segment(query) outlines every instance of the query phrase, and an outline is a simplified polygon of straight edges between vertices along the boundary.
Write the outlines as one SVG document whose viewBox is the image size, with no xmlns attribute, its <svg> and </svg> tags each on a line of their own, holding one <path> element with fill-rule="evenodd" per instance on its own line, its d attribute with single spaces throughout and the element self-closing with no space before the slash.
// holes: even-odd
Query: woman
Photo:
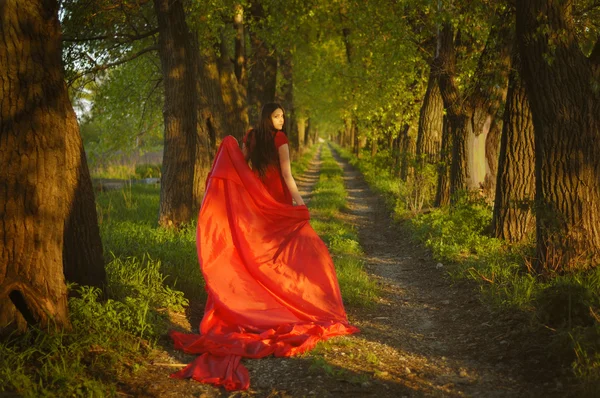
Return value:
<svg viewBox="0 0 600 398">
<path fill-rule="evenodd" d="M 265 104 L 259 127 L 246 133 L 242 153 L 234 137 L 228 136 L 222 141 L 207 179 L 207 186 L 199 216 L 197 234 L 197 249 L 208 295 L 199 335 L 170 332 L 176 347 L 188 353 L 202 354 L 185 368 L 171 376 L 178 378 L 190 378 L 203 382 L 223 386 L 228 390 L 248 389 L 249 385 L 248 371 L 240 362 L 241 357 L 260 358 L 268 355 L 289 356 L 307 351 L 319 342 L 334 336 L 356 333 L 358 329 L 348 324 L 334 268 L 326 246 L 310 226 L 308 210 L 304 204 L 291 174 L 287 139 L 281 129 L 284 123 L 283 109 L 278 104 Z"/>
<path fill-rule="evenodd" d="M 255 172 L 262 180 L 270 194 L 277 200 L 283 203 L 292 204 L 292 198 L 297 205 L 304 205 L 291 172 L 288 139 L 282 130 L 285 122 L 284 110 L 278 103 L 268 103 L 263 106 L 261 113 L 261 120 L 258 128 L 250 130 L 243 139 L 243 151 L 246 159 Z"/>
</svg>

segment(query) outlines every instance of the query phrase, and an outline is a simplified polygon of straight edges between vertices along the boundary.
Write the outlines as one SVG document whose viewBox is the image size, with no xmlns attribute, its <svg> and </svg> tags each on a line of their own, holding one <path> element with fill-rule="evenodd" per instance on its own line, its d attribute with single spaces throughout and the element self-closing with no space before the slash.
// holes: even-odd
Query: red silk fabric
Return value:
<svg viewBox="0 0 600 398">
<path fill-rule="evenodd" d="M 258 358 L 273 354 L 277 356 L 291 356 L 310 350 L 319 342 L 335 336 L 358 332 L 357 328 L 348 324 L 332 260 L 325 245 L 309 224 L 309 213 L 306 206 L 293 206 L 276 201 L 246 163 L 235 139 L 228 135 L 220 146 L 207 181 L 207 186 L 198 221 L 197 246 L 200 264 L 205 280 L 208 297 L 199 335 L 171 331 L 175 347 L 188 353 L 202 354 L 184 369 L 171 376 L 177 378 L 187 378 L 224 387 L 228 390 L 243 390 L 249 387 L 249 372 L 240 362 L 241 357 Z"/>
</svg>

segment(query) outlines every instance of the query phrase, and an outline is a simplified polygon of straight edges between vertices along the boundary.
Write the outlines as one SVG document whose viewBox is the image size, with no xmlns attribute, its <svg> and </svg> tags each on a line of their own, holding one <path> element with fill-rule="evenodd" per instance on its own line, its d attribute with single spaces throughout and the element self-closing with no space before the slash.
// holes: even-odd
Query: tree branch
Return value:
<svg viewBox="0 0 600 398">
<path fill-rule="evenodd" d="M 117 61 L 101 65 L 97 65 L 96 67 L 84 71 L 76 75 L 68 82 L 68 86 L 70 86 L 77 80 L 83 76 L 89 74 L 94 73 L 108 69 L 112 67 L 120 65 L 130 61 L 144 54 L 149 52 L 158 50 L 158 46 L 154 46 L 148 47 Z"/>
<path fill-rule="evenodd" d="M 159 32 L 158 28 L 153 29 L 153 30 L 143 33 L 135 35 L 127 34 L 121 34 L 98 36 L 84 37 L 80 38 L 76 37 L 63 37 L 62 40 L 64 42 L 82 42 L 104 40 L 115 39 L 119 43 L 126 43 L 138 40 L 154 35 Z M 126 40 L 117 40 L 119 39 L 128 39 Z"/>
</svg>

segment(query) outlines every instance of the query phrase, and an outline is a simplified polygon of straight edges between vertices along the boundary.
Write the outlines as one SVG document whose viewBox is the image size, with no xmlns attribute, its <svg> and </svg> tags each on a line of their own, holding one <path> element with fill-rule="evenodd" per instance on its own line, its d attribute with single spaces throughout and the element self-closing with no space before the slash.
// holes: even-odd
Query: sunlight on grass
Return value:
<svg viewBox="0 0 600 398">
<path fill-rule="evenodd" d="M 378 287 L 365 271 L 362 257 L 363 253 L 359 243 L 357 234 L 353 227 L 343 222 L 338 213 L 346 207 L 346 199 L 347 195 L 343 183 L 343 171 L 333 158 L 328 146 L 323 145 L 321 155 L 321 173 L 318 180 L 313 189 L 313 195 L 309 204 L 311 215 L 311 225 L 328 246 L 333 258 L 342 295 L 345 304 L 356 306 L 368 306 L 373 304 L 378 296 Z"/>
</svg>

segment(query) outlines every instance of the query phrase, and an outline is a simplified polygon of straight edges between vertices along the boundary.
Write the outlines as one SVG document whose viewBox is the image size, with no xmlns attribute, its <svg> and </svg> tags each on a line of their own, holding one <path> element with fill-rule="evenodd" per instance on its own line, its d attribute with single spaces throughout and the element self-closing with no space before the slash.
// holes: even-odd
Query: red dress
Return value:
<svg viewBox="0 0 600 398">
<path fill-rule="evenodd" d="M 275 160 L 274 158 L 272 164 L 267 169 L 264 177 L 260 178 L 265 187 L 274 199 L 282 203 L 288 204 L 292 205 L 293 201 L 291 194 L 288 189 L 282 174 L 279 159 L 278 152 Z M 288 139 L 283 131 L 272 132 L 276 150 L 277 152 L 281 146 L 289 143 Z M 252 145 L 248 145 L 248 139 L 250 131 L 243 137 L 243 142 L 246 147 L 252 147 Z M 250 139 L 254 139 L 254 135 L 252 135 Z"/>
<path fill-rule="evenodd" d="M 177 378 L 192 378 L 201 382 L 224 386 L 228 390 L 248 389 L 249 385 L 249 373 L 239 360 L 243 357 L 258 358 L 273 354 L 277 356 L 291 356 L 307 351 L 319 342 L 334 336 L 356 333 L 359 329 L 348 324 L 333 263 L 326 246 L 309 224 L 309 214 L 306 206 L 293 206 L 276 200 L 268 188 L 248 166 L 235 138 L 228 136 L 222 141 L 207 179 L 207 187 L 199 215 L 197 233 L 197 250 L 208 296 L 198 335 L 171 331 L 175 347 L 186 352 L 200 355 L 184 369 L 171 376 Z"/>
</svg>

